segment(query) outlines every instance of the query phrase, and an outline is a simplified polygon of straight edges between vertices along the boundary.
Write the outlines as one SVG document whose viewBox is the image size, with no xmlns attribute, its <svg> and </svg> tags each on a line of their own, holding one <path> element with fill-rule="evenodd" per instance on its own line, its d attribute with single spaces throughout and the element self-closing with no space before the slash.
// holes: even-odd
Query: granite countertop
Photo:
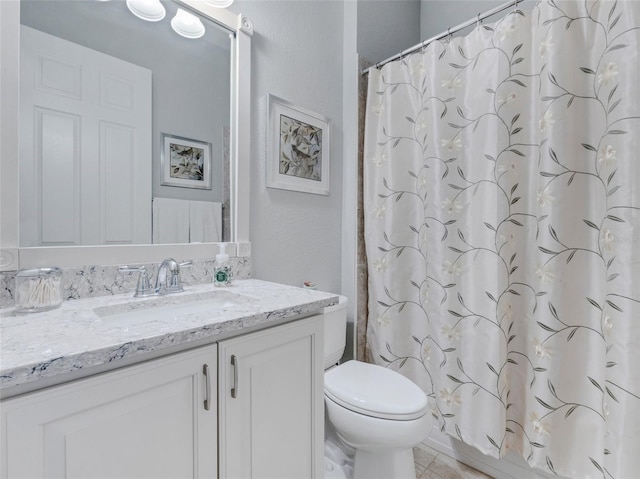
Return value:
<svg viewBox="0 0 640 479">
<path fill-rule="evenodd" d="M 58 375 L 63 378 L 76 371 L 83 370 L 83 375 L 88 375 L 89 369 L 109 365 L 111 369 L 149 358 L 149 353 L 173 352 L 281 323 L 315 311 L 338 302 L 338 295 L 256 280 L 236 280 L 230 287 L 216 288 L 210 284 L 185 287 L 185 292 L 161 297 L 134 298 L 132 293 L 62 302 L 61 308 L 46 312 L 27 314 L 16 314 L 13 307 L 0 310 L 0 389 L 5 397 L 11 388 L 27 385 L 29 390 L 38 389 L 38 381 L 51 385 Z M 186 314 L 179 311 L 181 305 L 196 306 Z M 124 316 L 134 311 L 138 316 Z M 156 315 L 156 310 L 164 313 Z"/>
</svg>

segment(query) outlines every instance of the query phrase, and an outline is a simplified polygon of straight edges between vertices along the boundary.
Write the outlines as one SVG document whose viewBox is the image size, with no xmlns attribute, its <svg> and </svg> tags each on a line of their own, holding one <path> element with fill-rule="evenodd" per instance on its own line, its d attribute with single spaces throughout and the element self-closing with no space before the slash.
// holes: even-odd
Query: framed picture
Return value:
<svg viewBox="0 0 640 479">
<path fill-rule="evenodd" d="M 268 103 L 267 169 L 267 187 L 325 195 L 329 195 L 330 141 L 330 124 L 327 118 L 311 111 L 295 106 L 284 100 L 269 94 Z"/>
<path fill-rule="evenodd" d="M 202 189 L 211 189 L 211 143 L 176 136 L 162 133 L 162 139 L 161 160 L 162 175 L 161 185 Z"/>
</svg>

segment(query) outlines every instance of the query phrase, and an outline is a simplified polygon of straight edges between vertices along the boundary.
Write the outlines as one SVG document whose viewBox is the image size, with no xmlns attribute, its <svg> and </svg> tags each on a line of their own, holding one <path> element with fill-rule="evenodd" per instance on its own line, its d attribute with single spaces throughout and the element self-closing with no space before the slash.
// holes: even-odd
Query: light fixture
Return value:
<svg viewBox="0 0 640 479">
<path fill-rule="evenodd" d="M 187 38 L 194 39 L 202 37 L 205 32 L 205 28 L 200 19 L 196 16 L 180 8 L 178 8 L 176 15 L 171 21 L 171 25 L 174 31 L 180 35 Z"/>
<path fill-rule="evenodd" d="M 161 4 L 160 0 L 126 0 L 126 4 L 129 10 L 137 17 L 145 21 L 156 22 L 161 20 L 165 17 L 166 13 L 165 7 Z"/>
<path fill-rule="evenodd" d="M 233 2 L 235 0 L 203 0 L 204 3 L 216 8 L 226 8 L 230 6 Z"/>
</svg>

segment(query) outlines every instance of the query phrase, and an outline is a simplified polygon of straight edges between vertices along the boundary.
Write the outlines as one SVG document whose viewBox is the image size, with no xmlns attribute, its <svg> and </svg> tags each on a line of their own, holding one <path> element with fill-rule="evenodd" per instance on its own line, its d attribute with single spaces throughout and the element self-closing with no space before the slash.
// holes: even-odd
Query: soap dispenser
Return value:
<svg viewBox="0 0 640 479">
<path fill-rule="evenodd" d="M 224 244 L 220 244 L 220 252 L 216 256 L 214 264 L 214 286 L 226 286 L 231 283 L 232 275 L 231 269 L 229 265 L 229 255 L 225 253 L 226 245 Z"/>
</svg>

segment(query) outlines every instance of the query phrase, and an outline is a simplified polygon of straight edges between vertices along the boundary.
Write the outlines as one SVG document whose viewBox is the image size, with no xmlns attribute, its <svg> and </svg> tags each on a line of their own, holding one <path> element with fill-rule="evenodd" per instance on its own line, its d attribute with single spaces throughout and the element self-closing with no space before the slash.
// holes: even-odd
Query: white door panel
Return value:
<svg viewBox="0 0 640 479">
<path fill-rule="evenodd" d="M 78 115 L 36 108 L 36 143 L 38 147 L 34 156 L 35 164 L 32 172 L 38 179 L 35 198 L 40 206 L 40 212 L 34 218 L 39 219 L 41 224 L 36 224 L 36 231 L 40 232 L 38 239 L 41 244 L 77 244 L 80 239 L 79 221 L 80 205 L 79 165 L 80 125 L 81 120 Z M 58 187 L 65 184 L 65 188 Z"/>
<path fill-rule="evenodd" d="M 137 189 L 132 177 L 129 173 L 135 166 L 135 131 L 126 125 L 122 125 L 101 121 L 99 134 L 100 150 L 101 181 L 100 188 L 102 192 L 102 203 L 104 207 L 101 229 L 103 233 L 100 244 L 120 244 L 131 238 L 137 221 L 142 221 L 144 218 L 136 218 L 136 214 L 149 216 L 149 211 L 129 207 L 137 201 Z"/>
</svg>

